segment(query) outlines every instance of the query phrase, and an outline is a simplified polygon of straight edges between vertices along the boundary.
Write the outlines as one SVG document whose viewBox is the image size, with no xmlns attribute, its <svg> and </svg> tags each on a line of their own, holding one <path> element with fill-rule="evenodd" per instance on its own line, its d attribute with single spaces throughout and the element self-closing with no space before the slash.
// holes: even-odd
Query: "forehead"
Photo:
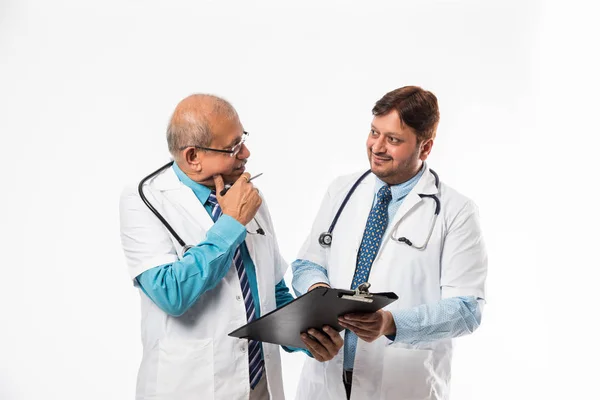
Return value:
<svg viewBox="0 0 600 400">
<path fill-rule="evenodd" d="M 374 116 L 372 121 L 372 125 L 378 132 L 383 133 L 391 133 L 399 135 L 405 135 L 414 134 L 413 130 L 408 126 L 401 121 L 397 112 L 395 110 L 383 115 Z"/>
<path fill-rule="evenodd" d="M 211 122 L 212 140 L 211 144 L 219 144 L 225 146 L 235 143 L 243 135 L 243 128 L 240 121 L 237 117 L 232 118 L 228 118 L 220 116 L 216 116 Z"/>
</svg>

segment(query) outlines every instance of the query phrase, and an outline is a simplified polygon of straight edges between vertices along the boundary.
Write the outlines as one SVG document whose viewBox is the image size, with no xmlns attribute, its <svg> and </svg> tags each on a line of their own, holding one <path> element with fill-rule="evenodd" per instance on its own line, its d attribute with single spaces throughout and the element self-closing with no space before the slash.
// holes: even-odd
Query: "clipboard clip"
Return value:
<svg viewBox="0 0 600 400">
<path fill-rule="evenodd" d="M 350 295 L 342 295 L 341 298 L 356 301 L 371 303 L 373 302 L 372 296 L 369 292 L 369 287 L 370 289 L 371 284 L 367 282 L 364 282 L 357 287 L 354 291 L 354 294 Z"/>
</svg>

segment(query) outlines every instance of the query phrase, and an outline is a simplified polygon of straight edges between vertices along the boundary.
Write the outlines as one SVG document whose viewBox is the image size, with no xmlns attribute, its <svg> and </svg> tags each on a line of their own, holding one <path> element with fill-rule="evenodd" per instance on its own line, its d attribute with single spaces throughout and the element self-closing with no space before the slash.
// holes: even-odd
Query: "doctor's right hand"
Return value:
<svg viewBox="0 0 600 400">
<path fill-rule="evenodd" d="M 223 214 L 227 214 L 245 226 L 253 219 L 259 208 L 262 203 L 262 200 L 256 188 L 248 181 L 250 178 L 250 173 L 243 173 L 223 197 L 220 194 L 224 187 L 224 182 L 222 176 L 217 174 L 214 178 L 217 199 Z"/>
<path fill-rule="evenodd" d="M 344 342 L 339 332 L 329 326 L 324 326 L 323 330 L 326 334 L 316 329 L 309 329 L 308 333 L 301 333 L 301 338 L 315 359 L 321 362 L 328 361 L 334 358 L 342 347 Z"/>
</svg>

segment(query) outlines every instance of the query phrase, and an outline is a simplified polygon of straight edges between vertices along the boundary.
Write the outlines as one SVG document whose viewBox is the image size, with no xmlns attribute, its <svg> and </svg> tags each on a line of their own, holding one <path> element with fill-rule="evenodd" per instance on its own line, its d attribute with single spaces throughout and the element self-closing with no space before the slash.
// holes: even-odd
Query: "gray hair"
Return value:
<svg viewBox="0 0 600 400">
<path fill-rule="evenodd" d="M 184 148 L 191 146 L 208 147 L 213 139 L 213 133 L 211 129 L 211 121 L 218 116 L 230 120 L 235 118 L 239 118 L 237 112 L 230 103 L 223 99 L 213 95 L 207 94 L 193 94 L 180 102 L 176 108 L 171 118 L 167 128 L 167 140 L 169 152 L 177 160 L 179 152 Z"/>
</svg>

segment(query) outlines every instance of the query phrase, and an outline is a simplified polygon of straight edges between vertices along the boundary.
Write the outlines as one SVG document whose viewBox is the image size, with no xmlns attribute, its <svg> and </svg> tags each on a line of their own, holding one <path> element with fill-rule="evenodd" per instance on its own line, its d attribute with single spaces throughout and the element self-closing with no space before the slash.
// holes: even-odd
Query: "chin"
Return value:
<svg viewBox="0 0 600 400">
<path fill-rule="evenodd" d="M 221 175 L 223 176 L 224 183 L 228 184 L 232 184 L 236 182 L 242 174 L 242 172 L 232 171 L 234 172 L 229 173 L 225 175 Z"/>
<path fill-rule="evenodd" d="M 387 170 L 389 169 L 384 168 L 371 164 L 371 170 L 374 175 L 381 179 L 387 177 L 394 174 L 392 173 L 394 172 Z"/>
<path fill-rule="evenodd" d="M 385 168 L 380 165 L 375 164 L 375 163 L 372 162 L 370 163 L 371 171 L 374 173 L 378 174 L 385 173 L 386 168 Z"/>
<path fill-rule="evenodd" d="M 237 177 L 230 175 L 226 175 L 228 176 L 223 176 L 223 180 L 225 184 L 233 185 L 236 182 L 237 178 Z"/>
</svg>

